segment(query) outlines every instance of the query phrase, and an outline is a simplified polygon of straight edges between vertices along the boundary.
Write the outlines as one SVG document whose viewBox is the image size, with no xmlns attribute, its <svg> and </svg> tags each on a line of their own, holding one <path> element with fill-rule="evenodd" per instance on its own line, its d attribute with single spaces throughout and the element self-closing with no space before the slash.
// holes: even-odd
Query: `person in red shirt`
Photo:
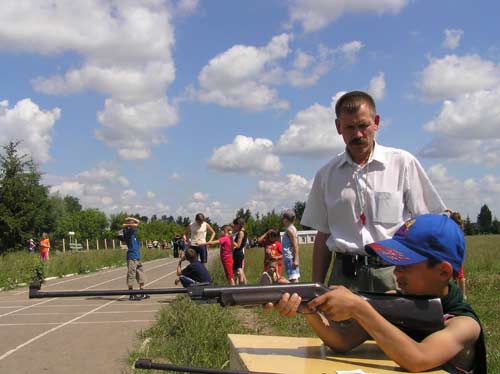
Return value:
<svg viewBox="0 0 500 374">
<path fill-rule="evenodd" d="M 50 243 L 47 232 L 42 234 L 42 239 L 39 244 L 40 250 L 40 260 L 43 261 L 47 261 L 49 258 Z"/>
<path fill-rule="evenodd" d="M 261 283 L 276 283 L 282 276 L 282 248 L 280 240 L 280 234 L 278 230 L 271 229 L 258 238 L 258 242 L 264 246 L 264 267 L 261 279 Z"/>
<path fill-rule="evenodd" d="M 232 243 L 232 238 L 229 233 L 231 229 L 230 225 L 225 225 L 221 227 L 218 240 L 206 242 L 206 245 L 210 246 L 213 245 L 220 245 L 220 259 L 222 263 L 227 280 L 230 285 L 235 285 L 234 275 L 233 268 Z"/>
</svg>

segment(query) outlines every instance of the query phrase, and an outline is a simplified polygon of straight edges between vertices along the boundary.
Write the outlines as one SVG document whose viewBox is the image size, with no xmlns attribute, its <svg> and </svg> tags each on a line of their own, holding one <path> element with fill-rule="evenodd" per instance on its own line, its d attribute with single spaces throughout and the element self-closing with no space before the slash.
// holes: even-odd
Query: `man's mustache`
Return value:
<svg viewBox="0 0 500 374">
<path fill-rule="evenodd" d="M 369 143 L 368 139 L 362 138 L 356 138 L 350 141 L 351 146 L 352 145 L 368 145 Z"/>
</svg>

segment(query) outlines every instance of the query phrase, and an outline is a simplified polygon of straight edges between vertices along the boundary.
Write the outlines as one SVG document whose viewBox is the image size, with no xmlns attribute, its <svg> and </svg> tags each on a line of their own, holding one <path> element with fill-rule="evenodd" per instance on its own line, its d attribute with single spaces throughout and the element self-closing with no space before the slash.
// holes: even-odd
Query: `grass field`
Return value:
<svg viewBox="0 0 500 374">
<path fill-rule="evenodd" d="M 315 336 L 302 317 L 289 319 L 283 318 L 273 312 L 265 312 L 260 308 L 247 309 L 237 308 L 224 309 L 217 306 L 196 305 L 185 298 L 180 298 L 163 309 L 157 324 L 141 336 L 151 338 L 146 352 L 136 352 L 131 355 L 131 361 L 139 356 L 153 358 L 162 362 L 171 362 L 177 364 L 219 368 L 230 359 L 226 335 L 230 333 L 239 333 L 243 332 L 291 336 Z M 500 307 L 500 235 L 467 237 L 468 256 L 465 265 L 468 300 L 482 319 L 487 342 L 489 373 L 500 374 L 500 326 L 498 322 Z M 246 251 L 246 272 L 249 283 L 258 283 L 263 266 L 263 248 L 253 248 Z M 310 281 L 312 250 L 311 246 L 301 246 L 301 281 Z M 225 280 L 221 264 L 217 261 L 213 263 L 212 274 L 216 284 L 224 284 Z M 185 347 L 194 347 L 187 352 Z"/>
<path fill-rule="evenodd" d="M 66 274 L 77 273 L 84 273 L 96 271 L 104 267 L 119 266 L 125 265 L 126 261 L 126 250 L 116 249 L 108 249 L 106 250 L 97 250 L 73 252 L 68 252 L 64 253 L 55 251 L 50 251 L 50 260 L 43 264 L 43 275 L 46 277 L 56 276 L 60 277 Z M 40 269 L 41 267 L 38 255 L 31 255 L 26 252 L 11 252 L 0 257 L 0 288 L 13 288 L 21 284 L 30 282 L 33 276 L 33 269 Z M 164 250 L 154 249 L 141 250 L 142 261 L 147 261 L 168 256 Z"/>
</svg>

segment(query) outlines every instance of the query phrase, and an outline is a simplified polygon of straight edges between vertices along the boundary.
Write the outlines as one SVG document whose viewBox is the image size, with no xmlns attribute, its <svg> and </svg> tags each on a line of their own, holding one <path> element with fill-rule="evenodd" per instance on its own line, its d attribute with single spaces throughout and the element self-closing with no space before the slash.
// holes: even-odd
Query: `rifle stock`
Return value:
<svg viewBox="0 0 500 374">
<path fill-rule="evenodd" d="M 247 305 L 261 305 L 269 302 L 274 303 L 278 302 L 284 293 L 296 293 L 302 297 L 302 303 L 306 303 L 318 296 L 330 291 L 327 287 L 318 283 L 301 283 L 268 285 L 222 286 L 195 285 L 187 288 L 176 288 L 133 290 L 58 291 L 50 292 L 40 291 L 40 285 L 31 283 L 29 290 L 29 298 L 74 297 L 115 296 L 141 294 L 188 294 L 193 301 L 203 304 L 208 303 L 218 303 L 222 306 Z M 383 316 L 390 322 L 405 331 L 416 331 L 431 333 L 443 328 L 443 312 L 440 298 L 362 292 L 357 293 L 366 300 Z"/>
</svg>

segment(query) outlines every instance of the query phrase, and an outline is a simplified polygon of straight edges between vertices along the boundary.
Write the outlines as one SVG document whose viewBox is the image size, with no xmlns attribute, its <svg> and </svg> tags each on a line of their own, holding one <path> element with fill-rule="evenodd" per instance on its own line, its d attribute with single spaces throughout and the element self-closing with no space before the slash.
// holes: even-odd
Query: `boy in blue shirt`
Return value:
<svg viewBox="0 0 500 374">
<path fill-rule="evenodd" d="M 128 289 L 132 291 L 133 287 L 134 279 L 138 282 L 141 290 L 143 289 L 146 277 L 144 273 L 142 264 L 140 261 L 140 244 L 136 235 L 138 226 L 140 222 L 139 220 L 133 217 L 127 217 L 123 225 L 123 235 L 128 248 L 127 253 L 127 281 Z M 150 295 L 141 294 L 137 295 L 130 295 L 128 300 L 137 300 L 148 299 Z"/>
</svg>

